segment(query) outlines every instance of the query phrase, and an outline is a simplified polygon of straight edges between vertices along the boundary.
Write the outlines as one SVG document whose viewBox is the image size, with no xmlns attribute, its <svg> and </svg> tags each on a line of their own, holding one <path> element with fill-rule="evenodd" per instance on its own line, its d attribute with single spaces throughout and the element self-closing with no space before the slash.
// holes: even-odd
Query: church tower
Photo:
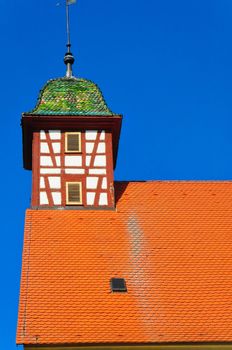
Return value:
<svg viewBox="0 0 232 350">
<path fill-rule="evenodd" d="M 70 51 L 70 41 L 68 36 L 67 53 L 64 60 L 67 68 L 65 77 L 48 81 L 40 93 L 36 107 L 30 113 L 24 113 L 22 117 L 24 169 L 32 170 L 32 191 L 31 208 L 26 210 L 23 255 L 17 333 L 17 344 L 28 350 L 166 350 L 183 349 L 187 350 L 232 349 L 232 261 L 231 257 L 232 239 L 232 181 L 114 181 L 114 170 L 116 163 L 122 116 L 113 113 L 108 107 L 97 85 L 90 81 L 74 77 L 72 73 L 74 58 Z M 67 18 L 68 23 L 68 6 L 76 0 L 66 0 Z"/>
<path fill-rule="evenodd" d="M 78 209 L 95 208 L 114 209 L 114 178 L 113 171 L 116 164 L 118 145 L 122 117 L 111 112 L 106 103 L 99 88 L 91 81 L 70 76 L 70 69 L 74 60 L 71 53 L 66 53 L 65 62 L 67 66 L 67 72 L 66 77 L 48 81 L 40 93 L 36 107 L 30 113 L 24 113 L 22 117 L 24 164 L 25 169 L 32 170 L 32 189 L 31 208 L 74 208 Z"/>
</svg>

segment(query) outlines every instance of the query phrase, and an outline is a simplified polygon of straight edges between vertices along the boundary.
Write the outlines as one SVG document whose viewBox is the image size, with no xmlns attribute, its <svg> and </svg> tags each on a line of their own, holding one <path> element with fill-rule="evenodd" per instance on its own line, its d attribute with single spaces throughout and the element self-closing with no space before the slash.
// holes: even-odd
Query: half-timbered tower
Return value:
<svg viewBox="0 0 232 350">
<path fill-rule="evenodd" d="M 113 170 L 116 164 L 119 136 L 121 124 L 121 116 L 113 114 L 107 106 L 102 94 L 97 85 L 90 81 L 73 77 L 66 77 L 49 81 L 41 91 L 39 97 L 37 105 L 34 110 L 29 113 L 24 113 L 22 118 L 24 155 L 24 165 L 26 169 L 32 170 L 32 192 L 31 207 L 36 208 L 70 207 L 87 208 L 114 208 L 114 183 Z"/>
</svg>

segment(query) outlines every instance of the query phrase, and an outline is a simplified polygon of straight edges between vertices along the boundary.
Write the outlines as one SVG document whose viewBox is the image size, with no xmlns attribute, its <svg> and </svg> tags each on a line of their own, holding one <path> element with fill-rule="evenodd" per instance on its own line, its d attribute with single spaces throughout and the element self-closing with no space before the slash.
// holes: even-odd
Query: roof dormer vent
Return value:
<svg viewBox="0 0 232 350">
<path fill-rule="evenodd" d="M 111 287 L 111 291 L 114 292 L 122 292 L 120 293 L 125 292 L 123 293 L 127 292 L 126 282 L 124 278 L 111 278 L 110 283 Z"/>
</svg>

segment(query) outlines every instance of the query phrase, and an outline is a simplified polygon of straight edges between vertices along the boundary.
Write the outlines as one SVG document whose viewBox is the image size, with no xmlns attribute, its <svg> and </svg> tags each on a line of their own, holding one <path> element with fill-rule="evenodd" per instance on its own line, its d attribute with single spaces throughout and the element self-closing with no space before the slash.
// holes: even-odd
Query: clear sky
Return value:
<svg viewBox="0 0 232 350">
<path fill-rule="evenodd" d="M 124 115 L 116 178 L 122 180 L 180 179 L 185 180 L 223 180 L 232 178 L 232 6 L 231 0 L 81 0 L 71 7 L 72 50 L 76 58 L 74 69 L 75 75 L 93 80 L 99 85 L 109 106 L 113 111 Z M 55 6 L 59 0 L 0 0 L 0 31 L 1 53 L 0 58 L 1 80 L 1 163 L 2 167 L 1 206 L 2 219 L 0 264 L 1 270 L 0 309 L 2 314 L 0 318 L 0 348 L 6 350 L 15 349 L 15 335 L 25 208 L 29 206 L 31 186 L 31 173 L 22 169 L 22 144 L 20 124 L 21 113 L 34 107 L 39 91 L 47 80 L 65 75 L 65 67 L 62 61 L 65 51 L 65 6 Z"/>
</svg>

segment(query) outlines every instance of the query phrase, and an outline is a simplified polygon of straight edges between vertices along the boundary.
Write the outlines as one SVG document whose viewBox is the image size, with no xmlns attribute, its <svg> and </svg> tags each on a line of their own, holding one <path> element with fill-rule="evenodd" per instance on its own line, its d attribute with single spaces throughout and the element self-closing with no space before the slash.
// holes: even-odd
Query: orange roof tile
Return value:
<svg viewBox="0 0 232 350">
<path fill-rule="evenodd" d="M 117 211 L 51 210 L 28 210 L 26 218 L 24 250 L 17 338 L 17 343 L 29 344 L 140 343 L 169 342 L 221 342 L 232 341 L 232 182 L 116 182 L 117 204 Z M 123 294 L 111 293 L 109 280 L 113 277 L 125 277 L 129 293 Z"/>
</svg>

